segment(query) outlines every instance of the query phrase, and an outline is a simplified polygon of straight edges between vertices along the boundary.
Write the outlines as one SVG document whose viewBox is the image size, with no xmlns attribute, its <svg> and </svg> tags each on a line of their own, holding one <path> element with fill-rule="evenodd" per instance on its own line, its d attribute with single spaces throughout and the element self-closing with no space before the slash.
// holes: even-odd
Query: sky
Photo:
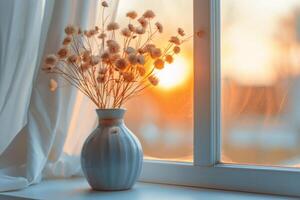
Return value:
<svg viewBox="0 0 300 200">
<path fill-rule="evenodd" d="M 222 3 L 222 73 L 223 77 L 231 78 L 243 84 L 248 84 L 269 85 L 274 83 L 276 76 L 274 62 L 276 54 L 275 40 L 274 35 L 279 31 L 284 32 L 288 30 L 282 29 L 280 31 L 280 26 L 277 25 L 282 19 L 292 13 L 296 6 L 300 6 L 300 0 L 224 0 Z"/>
</svg>

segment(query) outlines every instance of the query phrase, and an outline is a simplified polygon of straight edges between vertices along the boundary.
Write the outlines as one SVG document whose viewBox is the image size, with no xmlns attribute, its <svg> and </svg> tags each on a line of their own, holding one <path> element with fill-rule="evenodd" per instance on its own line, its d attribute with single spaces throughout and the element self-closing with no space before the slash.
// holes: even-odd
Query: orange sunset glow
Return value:
<svg viewBox="0 0 300 200">
<path fill-rule="evenodd" d="M 160 80 L 160 82 L 159 87 L 165 89 L 176 89 L 176 87 L 186 83 L 184 82 L 189 78 L 189 74 L 191 70 L 188 66 L 190 65 L 187 60 L 183 57 L 179 57 L 175 59 L 175 61 L 171 64 L 167 64 L 164 69 L 165 70 L 157 71 L 157 75 Z"/>
<path fill-rule="evenodd" d="M 298 118 L 291 119 L 285 118 L 288 113 L 295 112 L 289 116 L 298 116 L 293 106 L 294 91 L 300 72 L 300 11 L 300 2 L 296 0 L 221 0 L 221 25 L 221 65 L 222 93 L 222 162 L 230 162 L 278 165 L 300 154 L 296 148 L 299 144 L 294 144 L 297 127 L 289 132 L 280 131 L 280 127 L 294 127 L 287 122 Z M 144 94 L 128 103 L 128 124 L 135 132 L 142 142 L 146 157 L 171 160 L 192 161 L 193 156 L 193 46 L 192 40 L 182 46 L 183 53 L 175 58 L 174 63 L 165 66 L 164 70 L 157 73 L 160 80 L 160 86 L 149 90 Z M 146 1 L 130 0 L 125 2 L 120 1 L 119 15 L 124 15 L 128 10 L 133 9 L 142 13 L 146 7 L 155 11 L 157 18 L 164 26 L 164 39 L 174 32 L 179 24 L 188 33 L 193 33 L 193 0 L 150 0 Z M 131 8 L 127 8 L 127 2 L 130 2 Z M 241 145 L 244 139 L 245 145 Z M 264 144 L 269 144 L 267 148 Z"/>
</svg>

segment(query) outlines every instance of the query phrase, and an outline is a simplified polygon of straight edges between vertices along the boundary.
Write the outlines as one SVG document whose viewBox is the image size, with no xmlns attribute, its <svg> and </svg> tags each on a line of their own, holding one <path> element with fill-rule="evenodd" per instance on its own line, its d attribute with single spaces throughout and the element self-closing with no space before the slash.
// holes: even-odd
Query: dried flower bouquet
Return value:
<svg viewBox="0 0 300 200">
<path fill-rule="evenodd" d="M 108 17 L 104 17 L 105 8 L 109 6 L 106 1 L 102 1 L 102 12 L 100 26 L 97 26 L 90 30 L 82 30 L 73 26 L 67 26 L 65 29 L 66 36 L 63 41 L 62 46 L 55 54 L 47 55 L 45 59 L 43 68 L 46 72 L 57 74 L 72 85 L 77 88 L 94 102 L 98 108 L 119 108 L 130 98 L 137 95 L 146 88 L 152 85 L 154 86 L 158 85 L 159 81 L 156 75 L 157 70 L 163 70 L 165 62 L 173 63 L 174 55 L 180 53 L 180 45 L 188 39 L 185 34 L 183 29 L 178 28 L 176 36 L 170 37 L 167 46 L 163 49 L 158 48 L 153 42 L 154 37 L 163 32 L 163 27 L 161 23 L 153 21 L 155 14 L 152 10 L 147 10 L 140 18 L 135 11 L 130 11 L 126 15 L 129 19 L 129 24 L 124 28 L 120 30 L 119 24 L 115 22 L 108 22 Z M 49 85 L 51 92 L 56 90 L 58 83 L 52 78 Z M 119 40 L 123 42 L 121 46 Z"/>
</svg>

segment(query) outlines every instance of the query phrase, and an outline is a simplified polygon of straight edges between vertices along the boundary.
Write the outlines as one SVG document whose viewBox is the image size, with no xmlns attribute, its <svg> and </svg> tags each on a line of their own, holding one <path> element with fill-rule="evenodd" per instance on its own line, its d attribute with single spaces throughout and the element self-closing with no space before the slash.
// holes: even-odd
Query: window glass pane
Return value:
<svg viewBox="0 0 300 200">
<path fill-rule="evenodd" d="M 239 163 L 286 166 L 300 166 L 300 39 L 300 0 L 221 0 L 222 20 L 221 37 L 222 41 L 221 45 L 222 101 L 222 161 L 228 163 Z"/>
<path fill-rule="evenodd" d="M 160 79 L 160 85 L 156 87 L 146 90 L 138 97 L 132 99 L 124 106 L 127 108 L 126 121 L 128 126 L 137 136 L 141 141 L 146 158 L 157 159 L 183 161 L 192 161 L 193 157 L 193 42 L 192 38 L 187 42 L 182 44 L 181 53 L 175 57 L 174 63 L 166 65 L 164 69 L 157 74 Z M 121 25 L 128 25 L 128 18 L 125 17 L 127 11 L 136 10 L 140 16 L 145 10 L 150 9 L 154 11 L 156 15 L 153 21 L 153 25 L 157 21 L 161 22 L 164 26 L 164 31 L 162 35 L 155 38 L 153 42 L 162 48 L 166 46 L 171 35 L 177 35 L 178 25 L 185 30 L 186 36 L 192 35 L 193 31 L 193 0 L 125 0 L 121 0 L 117 18 Z M 181 16 L 182 12 L 186 13 Z"/>
</svg>

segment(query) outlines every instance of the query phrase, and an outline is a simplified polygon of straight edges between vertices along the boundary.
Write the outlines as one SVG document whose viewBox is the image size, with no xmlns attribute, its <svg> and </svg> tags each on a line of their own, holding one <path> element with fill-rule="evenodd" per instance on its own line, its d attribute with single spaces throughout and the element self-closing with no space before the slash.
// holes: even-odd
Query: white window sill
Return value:
<svg viewBox="0 0 300 200">
<path fill-rule="evenodd" d="M 116 199 L 121 200 L 125 199 L 136 200 L 151 200 L 153 199 L 166 200 L 170 199 L 175 200 L 196 200 L 203 199 L 208 200 L 212 199 L 233 200 L 263 200 L 294 199 L 287 197 L 257 194 L 227 191 L 197 188 L 166 185 L 145 183 L 139 182 L 135 185 L 133 189 L 127 191 L 111 192 L 99 192 L 91 190 L 84 178 L 74 178 L 72 179 L 46 180 L 39 184 L 27 188 L 23 190 L 11 192 L 0 193 L 0 200 L 4 199 L 8 200 L 13 199 L 26 199 L 30 198 L 35 199 L 61 199 L 84 200 L 100 199 L 111 200 Z M 14 198 L 19 197 L 21 198 Z"/>
</svg>

